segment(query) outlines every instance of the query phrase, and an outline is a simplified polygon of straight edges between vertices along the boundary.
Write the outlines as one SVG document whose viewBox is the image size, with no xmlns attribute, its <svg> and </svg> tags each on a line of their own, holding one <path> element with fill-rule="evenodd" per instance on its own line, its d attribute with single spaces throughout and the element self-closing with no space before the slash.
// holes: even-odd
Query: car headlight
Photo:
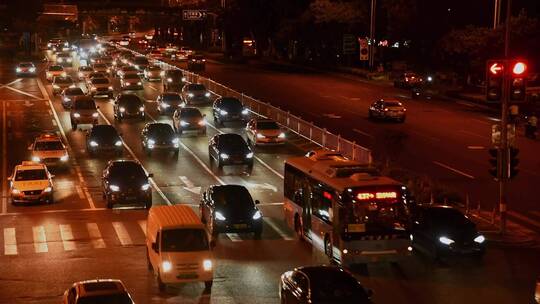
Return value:
<svg viewBox="0 0 540 304">
<path fill-rule="evenodd" d="M 31 67 L 30 69 L 29 67 L 29 71 L 32 73 L 36 71 L 36 68 L 35 67 Z"/>
<path fill-rule="evenodd" d="M 244 115 L 247 115 L 249 113 L 248 109 L 243 109 L 241 113 Z"/>
<path fill-rule="evenodd" d="M 137 69 L 139 69 L 139 65 L 135 65 L 133 66 Z"/>
<path fill-rule="evenodd" d="M 21 72 L 21 68 L 19 67 L 17 67 L 16 70 L 17 73 Z"/>
<path fill-rule="evenodd" d="M 172 141 L 173 144 L 178 144 L 179 142 L 179 138 L 174 138 Z"/>
<path fill-rule="evenodd" d="M 171 83 L 172 82 L 172 78 L 167 78 L 167 82 Z"/>
<path fill-rule="evenodd" d="M 226 219 L 223 215 L 223 214 L 218 211 L 216 211 L 215 214 L 215 218 L 220 221 L 225 221 Z"/>
<path fill-rule="evenodd" d="M 208 92 L 206 92 L 205 95 L 205 97 L 209 97 L 212 95 Z"/>
<path fill-rule="evenodd" d="M 150 185 L 149 183 L 145 183 L 147 184 L 143 184 L 141 187 L 141 190 L 146 191 L 149 189 L 150 189 Z"/>
<path fill-rule="evenodd" d="M 265 137 L 263 134 L 259 133 L 257 133 L 256 137 L 260 139 L 266 138 Z"/>
<path fill-rule="evenodd" d="M 204 120 L 201 120 L 197 123 L 201 126 L 205 126 L 206 124 L 206 120 L 202 119 Z"/>
<path fill-rule="evenodd" d="M 127 82 L 125 82 L 124 85 L 127 86 L 131 85 L 131 83 Z"/>
<path fill-rule="evenodd" d="M 49 186 L 47 187 L 43 190 L 43 192 L 48 193 L 52 191 L 52 187 Z"/>
<path fill-rule="evenodd" d="M 109 185 L 109 187 L 111 191 L 116 192 L 120 191 L 120 190 L 119 186 L 115 185 Z"/>
<path fill-rule="evenodd" d="M 120 112 L 125 112 L 126 109 L 123 107 L 121 107 L 119 108 Z"/>
<path fill-rule="evenodd" d="M 194 94 L 192 93 L 188 93 L 188 97 L 192 98 L 193 96 L 194 98 Z"/>
<path fill-rule="evenodd" d="M 69 157 L 67 154 L 65 155 L 64 155 L 60 157 L 60 161 L 64 162 L 68 161 Z"/>
<path fill-rule="evenodd" d="M 32 156 L 32 161 L 35 162 L 40 162 L 41 161 L 40 157 L 36 156 Z"/>
<path fill-rule="evenodd" d="M 246 158 L 253 158 L 254 154 L 253 152 L 250 152 L 246 154 Z"/>
<path fill-rule="evenodd" d="M 221 110 L 219 111 L 220 115 L 224 115 L 224 116 L 228 114 L 228 112 L 224 110 Z"/>
<path fill-rule="evenodd" d="M 67 73 L 66 72 L 62 72 L 61 75 L 62 77 L 66 77 L 67 75 Z"/>
<path fill-rule="evenodd" d="M 81 72 L 79 72 L 78 75 L 79 78 L 81 78 L 85 75 Z"/>
<path fill-rule="evenodd" d="M 281 132 L 278 136 L 278 138 L 282 138 L 282 139 L 286 137 L 285 133 L 283 132 Z"/>
<path fill-rule="evenodd" d="M 113 88 L 114 87 L 110 86 L 109 85 L 108 90 L 113 90 Z"/>
<path fill-rule="evenodd" d="M 182 82 L 186 82 L 187 81 L 186 77 L 183 77 L 181 78 Z"/>
<path fill-rule="evenodd" d="M 170 107 L 170 105 L 166 103 L 162 103 L 161 106 L 161 107 L 166 108 Z"/>
<path fill-rule="evenodd" d="M 67 97 L 63 97 L 65 98 L 63 99 L 66 103 L 67 102 L 71 101 L 71 99 Z"/>
<path fill-rule="evenodd" d="M 168 272 L 172 270 L 172 266 L 171 262 L 167 261 L 163 261 L 162 264 L 162 271 L 164 272 Z"/>
<path fill-rule="evenodd" d="M 454 240 L 451 239 L 447 237 L 443 236 L 439 238 L 439 240 L 441 243 L 446 245 L 450 245 L 454 243 Z"/>
<path fill-rule="evenodd" d="M 16 195 L 21 193 L 21 191 L 15 188 L 14 187 L 11 191 L 11 193 Z"/>
<path fill-rule="evenodd" d="M 93 86 L 91 87 L 91 91 L 96 91 L 97 89 L 97 87 Z"/>
<path fill-rule="evenodd" d="M 53 87 L 55 89 L 60 89 L 60 87 L 58 85 L 54 84 Z"/>
<path fill-rule="evenodd" d="M 481 244 L 482 243 L 485 241 L 485 237 L 482 235 L 477 236 L 474 240 L 474 242 Z"/>
<path fill-rule="evenodd" d="M 159 75 L 162 76 L 166 75 L 165 74 L 164 70 L 163 72 L 162 70 Z"/>
<path fill-rule="evenodd" d="M 140 112 L 143 112 L 145 110 L 144 106 L 141 106 L 139 109 Z"/>
<path fill-rule="evenodd" d="M 258 209 L 253 216 L 252 218 L 253 220 L 257 220 L 261 218 L 262 216 L 262 214 Z"/>
<path fill-rule="evenodd" d="M 122 141 L 119 140 L 115 142 L 115 146 L 119 147 L 122 146 Z"/>
<path fill-rule="evenodd" d="M 181 126 L 186 126 L 190 124 L 185 121 L 181 120 L 180 123 Z"/>
<path fill-rule="evenodd" d="M 108 67 L 106 70 L 107 73 L 110 73 L 111 71 L 110 67 L 109 69 Z"/>
<path fill-rule="evenodd" d="M 52 74 L 50 72 L 46 72 L 46 77 L 52 77 Z"/>
<path fill-rule="evenodd" d="M 137 85 L 142 85 L 142 82 L 139 81 L 138 83 L 137 81 Z"/>
<path fill-rule="evenodd" d="M 96 112 L 92 114 L 92 117 L 96 118 L 100 115 L 98 114 L 100 113 Z"/>
<path fill-rule="evenodd" d="M 75 118 L 80 118 L 80 114 L 79 113 L 75 113 L 73 114 Z"/>
<path fill-rule="evenodd" d="M 209 271 L 212 270 L 213 266 L 213 264 L 211 260 L 207 259 L 206 258 L 203 262 L 203 268 L 205 271 Z"/>
<path fill-rule="evenodd" d="M 155 144 L 155 140 L 151 139 L 148 139 L 147 142 L 149 145 L 154 145 Z"/>
<path fill-rule="evenodd" d="M 99 144 L 95 141 L 90 141 L 89 144 L 91 147 L 97 147 Z"/>
<path fill-rule="evenodd" d="M 225 160 L 229 158 L 229 155 L 225 153 L 221 153 L 220 156 L 221 158 Z"/>
</svg>

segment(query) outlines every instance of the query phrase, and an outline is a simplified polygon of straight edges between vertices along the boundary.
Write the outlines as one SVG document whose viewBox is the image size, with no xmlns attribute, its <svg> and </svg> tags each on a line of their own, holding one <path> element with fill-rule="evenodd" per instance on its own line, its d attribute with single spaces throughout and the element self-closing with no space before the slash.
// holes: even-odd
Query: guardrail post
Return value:
<svg viewBox="0 0 540 304">
<path fill-rule="evenodd" d="M 356 143 L 354 140 L 352 143 L 352 160 L 355 160 L 356 154 Z"/>
<path fill-rule="evenodd" d="M 243 105 L 244 103 L 244 94 L 242 91 L 241 96 L 241 101 Z"/>
<path fill-rule="evenodd" d="M 309 138 L 312 142 L 313 125 L 313 122 L 310 122 Z"/>
<path fill-rule="evenodd" d="M 339 133 L 337 136 L 337 151 L 341 151 L 341 137 Z"/>
<path fill-rule="evenodd" d="M 327 129 L 325 128 L 323 128 L 322 141 L 322 146 L 325 147 L 326 147 L 326 137 Z"/>
</svg>

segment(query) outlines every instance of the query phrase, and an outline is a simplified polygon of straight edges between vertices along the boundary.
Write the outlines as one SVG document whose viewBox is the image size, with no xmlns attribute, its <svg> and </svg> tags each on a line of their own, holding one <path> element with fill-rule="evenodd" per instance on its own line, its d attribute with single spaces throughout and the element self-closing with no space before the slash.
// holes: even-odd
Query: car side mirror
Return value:
<svg viewBox="0 0 540 304">
<path fill-rule="evenodd" d="M 157 253 L 159 252 L 159 247 L 157 243 L 155 242 L 153 242 L 151 246 L 152 250 Z"/>
<path fill-rule="evenodd" d="M 153 178 L 154 176 L 154 174 L 153 173 L 149 173 L 148 176 L 149 178 Z"/>
<path fill-rule="evenodd" d="M 259 200 L 255 200 L 255 204 L 260 204 L 260 201 Z"/>
</svg>

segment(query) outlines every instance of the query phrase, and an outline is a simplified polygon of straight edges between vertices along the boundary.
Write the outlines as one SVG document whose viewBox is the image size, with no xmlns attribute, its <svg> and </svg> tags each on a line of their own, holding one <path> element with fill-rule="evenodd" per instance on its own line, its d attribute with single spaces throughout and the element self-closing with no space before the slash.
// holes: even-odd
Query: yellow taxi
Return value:
<svg viewBox="0 0 540 304">
<path fill-rule="evenodd" d="M 68 165 L 69 157 L 66 146 L 65 146 L 60 138 L 55 134 L 47 133 L 39 136 L 35 139 L 33 144 L 29 148 L 31 151 L 31 161 L 38 163 L 42 163 L 48 166 L 64 166 Z"/>
<path fill-rule="evenodd" d="M 54 202 L 53 193 L 53 187 L 52 176 L 48 170 L 46 165 L 39 163 L 28 161 L 23 161 L 21 164 L 16 166 L 12 175 L 8 179 L 10 182 L 10 194 L 12 204 L 21 203 L 44 202 L 51 204 Z"/>
</svg>

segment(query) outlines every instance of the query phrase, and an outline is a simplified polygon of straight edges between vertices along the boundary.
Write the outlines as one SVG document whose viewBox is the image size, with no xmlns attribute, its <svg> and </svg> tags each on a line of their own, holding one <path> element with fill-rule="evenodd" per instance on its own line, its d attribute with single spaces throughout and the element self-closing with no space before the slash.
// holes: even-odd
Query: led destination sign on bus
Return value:
<svg viewBox="0 0 540 304">
<path fill-rule="evenodd" d="M 397 198 L 397 192 L 361 192 L 356 195 L 356 198 L 359 200 L 382 199 L 393 199 Z"/>
</svg>

